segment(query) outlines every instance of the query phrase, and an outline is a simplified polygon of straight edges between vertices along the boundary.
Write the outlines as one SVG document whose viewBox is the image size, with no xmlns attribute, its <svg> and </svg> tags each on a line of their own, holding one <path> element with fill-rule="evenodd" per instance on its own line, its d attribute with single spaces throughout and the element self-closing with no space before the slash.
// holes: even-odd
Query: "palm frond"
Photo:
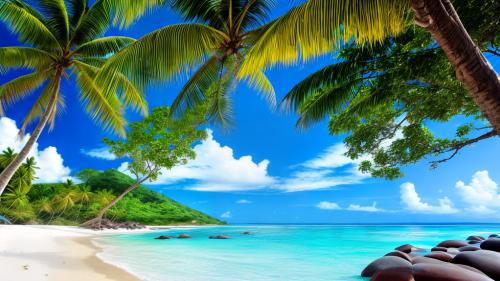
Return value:
<svg viewBox="0 0 500 281">
<path fill-rule="evenodd" d="M 108 55 L 113 54 L 119 51 L 131 43 L 135 42 L 135 39 L 129 37 L 117 36 L 111 36 L 109 37 L 104 37 L 93 40 L 83 44 L 78 47 L 73 53 L 78 56 L 89 57 L 104 57 Z"/>
<path fill-rule="evenodd" d="M 181 112 L 188 108 L 192 108 L 201 102 L 205 97 L 206 93 L 210 87 L 217 79 L 217 75 L 220 68 L 219 60 L 217 56 L 213 56 L 205 62 L 191 77 L 186 83 L 171 105 L 171 112 L 176 113 Z"/>
<path fill-rule="evenodd" d="M 158 6 L 164 5 L 166 3 L 170 1 L 166 0 L 136 0 L 132 1 L 128 0 L 107 0 L 111 2 L 114 8 L 114 14 L 115 14 L 113 22 L 118 25 L 122 28 L 125 28 L 129 26 L 138 18 L 149 11 Z"/>
<path fill-rule="evenodd" d="M 39 49 L 28 47 L 0 47 L 0 68 L 3 68 L 5 72 L 10 69 L 22 68 L 37 69 L 42 69 L 47 68 L 56 61 L 53 58 L 49 53 Z"/>
<path fill-rule="evenodd" d="M 58 41 L 54 35 L 48 28 L 38 17 L 22 7 L 11 2 L 4 1 L 0 1 L 0 21 L 3 21 L 7 26 L 10 29 L 15 33 L 19 35 L 19 40 L 23 42 L 33 44 L 36 46 L 46 49 L 58 49 L 61 51 Z"/>
<path fill-rule="evenodd" d="M 70 19 L 70 23 L 73 28 L 77 26 L 84 13 L 85 13 L 88 7 L 88 5 L 87 0 L 67 0 Z"/>
<path fill-rule="evenodd" d="M 269 104 L 270 106 L 275 107 L 276 105 L 276 96 L 274 88 L 270 81 L 262 71 L 257 71 L 259 72 L 256 72 L 249 78 L 248 85 L 253 88 L 257 90 Z"/>
<path fill-rule="evenodd" d="M 47 20 L 46 25 L 50 27 L 50 28 L 59 40 L 63 46 L 68 43 L 70 28 L 70 21 L 65 2 L 64 0 L 39 0 L 39 4 L 41 8 L 47 16 Z"/>
<path fill-rule="evenodd" d="M 373 44 L 381 41 L 388 36 L 400 33 L 404 27 L 406 13 L 409 8 L 409 1 L 377 0 L 340 0 L 336 1 L 311 0 L 297 6 L 281 17 L 269 24 L 265 31 L 249 52 L 238 77 L 251 76 L 257 71 L 278 63 L 287 64 L 294 63 L 300 58 L 304 61 L 312 57 L 329 52 L 342 41 L 347 42 L 353 38 L 359 44 L 366 42 Z"/>
<path fill-rule="evenodd" d="M 239 13 L 236 20 L 238 25 L 237 30 L 240 31 L 247 31 L 252 28 L 264 25 L 268 19 L 271 13 L 273 8 L 275 8 L 277 4 L 275 0 L 246 0 L 242 10 Z"/>
<path fill-rule="evenodd" d="M 20 100 L 24 98 L 42 85 L 46 81 L 50 74 L 50 72 L 46 71 L 39 71 L 21 76 L 0 85 L 0 105 L 4 106 L 5 105 L 9 106 Z"/>
<path fill-rule="evenodd" d="M 98 87 L 95 81 L 95 73 L 93 68 L 81 62 L 75 61 L 76 75 L 76 79 L 81 89 L 80 94 L 80 99 L 85 105 L 85 109 L 90 116 L 99 123 L 103 125 L 105 129 L 109 129 L 113 132 L 125 137 L 125 129 L 126 122 L 123 116 L 122 104 L 115 93 L 111 93 L 107 95 L 103 93 L 100 87 Z"/>
<path fill-rule="evenodd" d="M 96 38 L 105 32 L 109 27 L 111 16 L 113 9 L 112 0 L 97 0 L 82 16 L 79 21 L 75 28 L 73 36 L 71 39 L 72 44 L 79 45 L 87 42 L 92 40 Z"/>
<path fill-rule="evenodd" d="M 165 27 L 151 33 L 138 40 L 129 46 L 112 56 L 104 66 L 98 78 L 100 84 L 104 84 L 113 85 L 112 80 L 114 73 L 122 73 L 129 77 L 135 85 L 142 89 L 149 83 L 156 80 L 166 80 L 187 70 L 190 66 L 199 64 L 210 53 L 220 46 L 221 42 L 227 38 L 225 34 L 210 27 L 198 24 L 178 24 Z"/>
</svg>

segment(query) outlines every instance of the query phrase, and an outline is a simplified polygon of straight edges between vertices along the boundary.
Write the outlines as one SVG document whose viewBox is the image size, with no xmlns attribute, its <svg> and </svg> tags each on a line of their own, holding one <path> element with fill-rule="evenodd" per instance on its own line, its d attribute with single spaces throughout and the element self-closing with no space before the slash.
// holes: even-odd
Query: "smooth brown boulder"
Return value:
<svg viewBox="0 0 500 281">
<path fill-rule="evenodd" d="M 469 245 L 468 244 L 467 242 L 460 240 L 447 240 L 438 244 L 437 247 L 454 248 L 459 248 L 465 246 Z"/>
<path fill-rule="evenodd" d="M 386 256 L 394 256 L 402 258 L 410 262 L 412 261 L 412 257 L 409 255 L 403 252 L 399 251 L 395 251 L 391 252 L 385 255 Z"/>
<path fill-rule="evenodd" d="M 410 244 L 405 244 L 393 249 L 399 251 L 406 253 L 409 253 L 413 251 L 417 251 L 421 250 L 421 249 L 414 246 Z"/>
<path fill-rule="evenodd" d="M 482 242 L 480 246 L 481 249 L 493 251 L 498 252 L 500 252 L 500 238 L 489 238 L 489 239 Z"/>
<path fill-rule="evenodd" d="M 423 263 L 414 265 L 412 270 L 415 281 L 494 281 L 485 275 L 469 270 L 463 268 L 449 263 L 433 264 L 427 263 Z"/>
<path fill-rule="evenodd" d="M 466 240 L 468 241 L 473 240 L 480 241 L 485 240 L 485 238 L 481 236 L 477 236 L 476 235 L 472 236 L 469 236 Z"/>
<path fill-rule="evenodd" d="M 445 262 L 451 262 L 451 261 L 453 258 L 453 256 L 444 252 L 433 252 L 424 256 L 426 257 L 436 259 Z"/>
<path fill-rule="evenodd" d="M 433 247 L 431 250 L 432 252 L 437 251 L 447 252 L 447 248 L 443 247 Z"/>
<path fill-rule="evenodd" d="M 184 239 L 191 238 L 191 236 L 187 234 L 181 234 L 177 237 L 180 239 Z"/>
<path fill-rule="evenodd" d="M 452 261 L 452 263 L 459 264 L 467 265 L 475 268 L 481 271 L 487 275 L 491 278 L 495 280 L 500 280 L 500 253 L 495 252 L 487 250 L 479 250 L 477 251 L 469 251 L 463 252 L 456 256 Z"/>
<path fill-rule="evenodd" d="M 458 248 L 458 249 L 460 252 L 469 251 L 476 251 L 481 249 L 477 246 L 475 246 L 469 245 L 471 246 L 466 246 Z"/>
<path fill-rule="evenodd" d="M 419 257 L 414 257 L 412 260 L 412 264 L 416 264 L 425 263 L 439 264 L 444 263 L 443 261 L 433 258 L 421 256 L 417 256 Z"/>
<path fill-rule="evenodd" d="M 396 268 L 402 270 L 406 270 L 411 269 L 411 263 L 403 258 L 392 256 L 385 256 L 376 260 L 371 263 L 362 271 L 361 276 L 364 277 L 370 277 L 379 271 L 388 269 L 392 268 Z"/>
<path fill-rule="evenodd" d="M 500 236 L 497 234 L 493 234 L 489 235 L 489 238 L 500 238 Z"/>
<path fill-rule="evenodd" d="M 159 236 L 153 239 L 162 240 L 170 239 L 173 237 L 171 236 L 170 236 L 163 235 Z"/>
<path fill-rule="evenodd" d="M 375 273 L 370 280 L 371 281 L 416 281 L 413 277 L 412 270 L 408 268 L 407 269 L 397 268 L 390 268 L 388 269 L 382 270 Z"/>
</svg>

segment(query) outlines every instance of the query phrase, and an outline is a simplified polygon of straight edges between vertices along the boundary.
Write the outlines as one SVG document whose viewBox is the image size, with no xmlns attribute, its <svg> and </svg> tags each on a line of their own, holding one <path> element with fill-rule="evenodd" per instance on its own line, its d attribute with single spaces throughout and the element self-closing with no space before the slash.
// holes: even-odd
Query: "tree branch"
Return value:
<svg viewBox="0 0 500 281">
<path fill-rule="evenodd" d="M 437 149 L 432 152 L 436 153 L 440 153 L 453 152 L 449 157 L 442 159 L 430 162 L 432 167 L 434 168 L 441 163 L 448 161 L 455 157 L 458 153 L 459 151 L 465 147 L 478 142 L 482 140 L 497 136 L 499 135 L 494 131 L 496 130 L 492 130 L 480 136 L 475 138 L 466 140 L 461 142 L 459 142 L 451 146 L 451 148 L 443 149 Z"/>
</svg>

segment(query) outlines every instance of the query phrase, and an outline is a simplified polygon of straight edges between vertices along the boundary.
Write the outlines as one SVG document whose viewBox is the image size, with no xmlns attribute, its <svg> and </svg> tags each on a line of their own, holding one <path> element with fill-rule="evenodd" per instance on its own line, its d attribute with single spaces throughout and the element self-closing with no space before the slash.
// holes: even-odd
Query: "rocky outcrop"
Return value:
<svg viewBox="0 0 500 281">
<path fill-rule="evenodd" d="M 191 238 L 191 236 L 187 234 L 181 234 L 176 238 L 182 239 L 186 239 Z"/>
<path fill-rule="evenodd" d="M 159 236 L 153 239 L 161 240 L 165 240 L 174 238 L 175 237 L 164 235 L 160 235 L 162 236 Z"/>
<path fill-rule="evenodd" d="M 209 236 L 209 239 L 230 239 L 230 237 L 226 235 L 216 235 L 212 236 Z"/>
</svg>

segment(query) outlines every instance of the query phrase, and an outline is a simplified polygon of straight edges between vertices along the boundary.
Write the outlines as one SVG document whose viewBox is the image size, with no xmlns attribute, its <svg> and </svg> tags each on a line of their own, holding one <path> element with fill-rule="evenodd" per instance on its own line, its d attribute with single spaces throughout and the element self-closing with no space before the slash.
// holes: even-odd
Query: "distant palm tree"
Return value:
<svg viewBox="0 0 500 281">
<path fill-rule="evenodd" d="M 109 81 L 113 79 L 111 73 L 118 71 L 128 75 L 137 84 L 143 86 L 151 81 L 171 78 L 182 74 L 196 66 L 196 69 L 184 86 L 173 103 L 172 110 L 177 112 L 184 108 L 193 106 L 208 98 L 212 100 L 211 116 L 224 123 L 229 122 L 230 104 L 229 94 L 236 80 L 246 78 L 249 86 L 261 92 L 271 104 L 275 104 L 275 93 L 272 85 L 262 71 L 257 70 L 247 77 L 241 77 L 237 75 L 246 58 L 248 51 L 266 35 L 267 30 L 273 24 L 265 24 L 274 5 L 272 0 L 199 0 L 195 1 L 173 0 L 167 2 L 185 18 L 189 23 L 177 24 L 164 27 L 150 33 L 119 52 L 107 62 L 98 81 Z M 283 52 L 280 48 L 276 45 L 275 52 Z M 154 61 L 149 59 L 155 57 Z"/>
<path fill-rule="evenodd" d="M 9 147 L 7 149 L 3 150 L 1 154 L 0 155 L 0 171 L 4 169 L 14 160 L 17 155 L 13 149 Z"/>
<path fill-rule="evenodd" d="M 103 190 L 99 190 L 95 195 L 95 201 L 99 203 L 101 206 L 105 206 L 111 203 L 115 198 L 116 196 L 110 191 L 105 189 Z"/>
<path fill-rule="evenodd" d="M 32 121 L 39 120 L 28 141 L 21 151 L 0 174 L 0 195 L 33 146 L 48 122 L 52 128 L 57 113 L 64 109 L 64 97 L 60 90 L 61 79 L 74 75 L 80 90 L 80 99 L 86 111 L 105 128 L 121 135 L 125 134 L 124 127 L 126 123 L 123 116 L 123 106 L 130 106 L 144 114 L 147 114 L 147 106 L 140 89 L 119 72 L 108 73 L 114 77 L 113 81 L 108 85 L 106 95 L 102 90 L 104 85 L 97 83 L 94 79 L 101 65 L 105 63 L 111 55 L 134 41 L 132 38 L 118 36 L 100 37 L 109 28 L 113 9 L 113 3 L 129 3 L 123 6 L 135 6 L 126 0 L 97 0 L 89 7 L 87 0 L 42 0 L 33 5 L 31 1 L 15 0 L 0 0 L 0 18 L 11 31 L 19 35 L 19 40 L 25 46 L 0 47 L 0 74 L 10 69 L 26 69 L 30 72 L 0 85 L 0 114 L 4 105 L 10 105 L 34 92 L 39 93 L 38 98 L 24 120 L 21 130 L 21 134 Z M 139 0 L 137 8 L 146 9 L 148 0 Z M 130 20 L 126 15 L 126 10 L 117 9 L 117 13 Z"/>
</svg>

